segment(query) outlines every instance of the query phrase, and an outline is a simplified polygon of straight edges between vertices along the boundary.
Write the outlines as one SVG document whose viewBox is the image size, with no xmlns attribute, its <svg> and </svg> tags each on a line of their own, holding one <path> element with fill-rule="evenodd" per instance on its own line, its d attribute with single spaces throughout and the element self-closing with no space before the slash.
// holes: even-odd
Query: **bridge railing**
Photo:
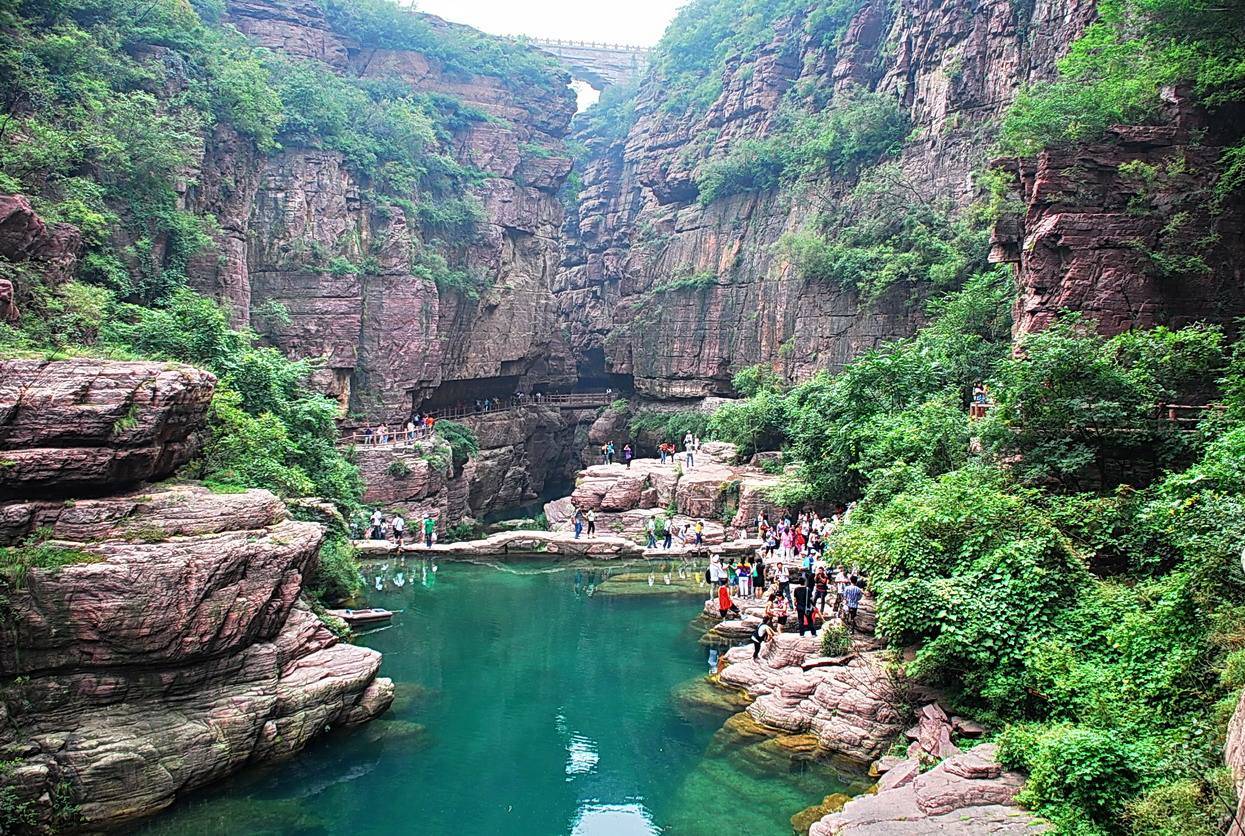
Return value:
<svg viewBox="0 0 1245 836">
<path fill-rule="evenodd" d="M 522 36 L 509 36 L 510 40 L 518 41 L 541 47 L 558 47 L 588 49 L 608 51 L 647 54 L 652 51 L 652 47 L 629 44 L 563 39 L 541 38 Z"/>
</svg>

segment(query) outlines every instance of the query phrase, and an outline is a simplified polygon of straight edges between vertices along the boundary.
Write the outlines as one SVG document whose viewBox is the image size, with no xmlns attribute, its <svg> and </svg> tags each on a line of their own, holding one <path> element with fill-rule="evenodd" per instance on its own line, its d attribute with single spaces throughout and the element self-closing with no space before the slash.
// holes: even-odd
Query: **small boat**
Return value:
<svg viewBox="0 0 1245 836">
<path fill-rule="evenodd" d="M 330 609 L 326 611 L 329 615 L 342 619 L 351 627 L 369 626 L 389 622 L 394 615 L 391 611 L 381 608 L 363 608 L 361 609 Z"/>
</svg>

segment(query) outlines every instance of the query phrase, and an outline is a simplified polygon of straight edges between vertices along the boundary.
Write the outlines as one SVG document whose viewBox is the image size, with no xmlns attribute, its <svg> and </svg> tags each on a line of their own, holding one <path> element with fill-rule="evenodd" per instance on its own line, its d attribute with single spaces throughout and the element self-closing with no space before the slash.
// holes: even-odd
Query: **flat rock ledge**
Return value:
<svg viewBox="0 0 1245 836">
<path fill-rule="evenodd" d="M 532 530 L 498 532 L 483 539 L 450 543 L 434 543 L 431 548 L 424 546 L 423 541 L 407 542 L 401 552 L 411 556 L 429 555 L 468 558 L 494 558 L 507 555 L 522 556 L 546 555 L 598 559 L 659 559 L 675 557 L 702 556 L 706 562 L 711 554 L 751 554 L 760 544 L 755 540 L 736 540 L 712 545 L 648 549 L 628 537 L 611 534 L 575 538 L 572 532 Z M 398 554 L 397 543 L 385 540 L 358 540 L 353 542 L 363 557 L 385 557 Z M 419 521 L 415 520 L 411 522 L 413 529 Z"/>
<path fill-rule="evenodd" d="M 393 683 L 378 676 L 380 653 L 341 642 L 300 600 L 303 578 L 311 569 L 324 533 L 320 525 L 290 520 L 282 503 L 266 490 L 219 495 L 197 486 L 175 484 L 105 499 L 0 502 L 0 544 L 15 544 L 36 528 L 51 534 L 50 545 L 78 551 L 92 559 L 53 571 L 31 569 L 20 586 L 0 580 L 0 591 L 8 600 L 6 619 L 0 622 L 0 675 L 8 680 L 7 700 L 0 703 L 0 758 L 19 762 L 4 780 L 19 802 L 31 801 L 47 828 L 64 826 L 53 819 L 52 798 L 69 798 L 78 809 L 77 827 L 104 829 L 163 809 L 181 795 L 252 764 L 289 757 L 326 729 L 366 722 L 386 710 L 393 698 Z"/>
<path fill-rule="evenodd" d="M 1022 775 L 1004 770 L 997 760 L 996 746 L 982 743 L 973 749 L 946 759 L 927 772 L 921 773 L 916 760 L 902 761 L 889 767 L 879 783 L 876 794 L 862 795 L 848 802 L 841 811 L 825 816 L 810 826 L 809 836 L 922 836 L 929 834 L 1030 834 L 1047 832 L 1049 825 L 1016 805 L 1015 797 L 1024 784 Z"/>
</svg>

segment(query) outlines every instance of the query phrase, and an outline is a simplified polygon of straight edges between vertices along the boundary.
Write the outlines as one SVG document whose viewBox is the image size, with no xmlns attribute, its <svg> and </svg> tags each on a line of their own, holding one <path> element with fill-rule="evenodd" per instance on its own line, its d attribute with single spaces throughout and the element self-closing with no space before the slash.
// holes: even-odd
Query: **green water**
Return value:
<svg viewBox="0 0 1245 836">
<path fill-rule="evenodd" d="M 373 585 L 380 566 L 366 569 L 373 604 L 401 611 L 390 627 L 364 636 L 362 642 L 384 652 L 383 673 L 396 682 L 399 697 L 390 713 L 366 727 L 332 733 L 290 762 L 248 771 L 183 803 L 141 828 L 146 834 L 468 834 L 627 836 L 631 834 L 791 834 L 789 816 L 832 792 L 861 790 L 860 784 L 820 763 L 796 763 L 774 755 L 772 740 L 735 738 L 721 728 L 731 711 L 697 683 L 708 670 L 708 658 L 691 625 L 702 599 L 685 594 L 650 594 L 679 586 L 678 567 L 671 567 L 671 587 L 659 566 L 648 586 L 649 569 L 523 562 L 492 566 L 442 562 L 435 573 L 420 559 L 385 565 L 382 592 Z M 606 582 L 606 574 L 629 571 L 635 583 Z M 710 701 L 677 699 L 676 693 L 701 695 Z"/>
</svg>

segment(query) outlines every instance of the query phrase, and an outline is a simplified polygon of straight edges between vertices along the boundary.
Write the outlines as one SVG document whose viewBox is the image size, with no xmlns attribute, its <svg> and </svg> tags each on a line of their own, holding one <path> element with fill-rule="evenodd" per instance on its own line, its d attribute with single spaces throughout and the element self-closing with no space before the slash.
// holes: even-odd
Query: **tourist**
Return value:
<svg viewBox="0 0 1245 836">
<path fill-rule="evenodd" d="M 780 560 L 778 565 L 777 576 L 779 587 L 779 593 L 785 601 L 789 602 L 791 601 L 789 569 L 786 563 Z"/>
<path fill-rule="evenodd" d="M 699 547 L 703 545 L 703 541 L 704 523 L 703 519 L 698 519 L 694 527 L 695 541 L 695 545 Z"/>
<path fill-rule="evenodd" d="M 745 556 L 740 561 L 737 570 L 739 581 L 739 593 L 741 597 L 751 597 L 753 593 L 752 584 L 752 567 Z"/>
<path fill-rule="evenodd" d="M 858 585 L 858 578 L 853 574 L 849 579 L 849 583 L 844 592 L 844 602 L 846 606 L 847 618 L 847 622 L 850 629 L 854 632 L 856 629 L 858 609 L 860 602 L 863 597 L 864 593 L 863 589 Z"/>
<path fill-rule="evenodd" d="M 616 453 L 615 443 L 612 441 L 607 442 L 607 464 L 613 464 Z"/>
<path fill-rule="evenodd" d="M 400 552 L 402 550 L 403 540 L 405 529 L 405 521 L 400 514 L 395 514 L 392 523 L 392 527 L 396 543 Z"/>
<path fill-rule="evenodd" d="M 656 517 L 650 517 L 647 521 L 646 525 L 647 537 L 647 548 L 656 548 L 657 543 L 656 536 Z"/>
<path fill-rule="evenodd" d="M 660 460 L 660 464 L 666 464 L 666 444 L 667 443 L 663 442 L 658 445 L 658 449 Z"/>
<path fill-rule="evenodd" d="M 602 465 L 610 463 L 608 458 L 609 452 L 608 444 L 602 444 L 600 448 L 601 460 Z"/>
<path fill-rule="evenodd" d="M 596 519 L 595 510 L 590 508 L 587 514 L 587 536 L 591 538 L 591 537 L 595 536 L 596 527 L 595 523 Z"/>
<path fill-rule="evenodd" d="M 775 633 L 772 624 L 773 620 L 771 616 L 765 615 L 762 620 L 754 629 L 751 640 L 754 645 L 753 659 L 757 660 L 763 645 L 774 640 Z"/>
<path fill-rule="evenodd" d="M 628 469 L 630 468 L 633 456 L 633 449 L 629 443 L 623 447 L 623 457 L 625 465 Z"/>
<path fill-rule="evenodd" d="M 667 516 L 665 519 L 663 549 L 669 549 L 672 547 L 673 531 L 674 526 L 673 517 Z"/>
<path fill-rule="evenodd" d="M 415 424 L 412 420 L 408 420 L 406 427 L 406 440 L 408 444 L 413 442 L 415 438 L 415 431 L 416 429 Z"/>
<path fill-rule="evenodd" d="M 845 591 L 849 581 L 849 575 L 845 566 L 840 565 L 835 573 L 833 581 L 835 594 L 835 600 L 834 611 L 841 613 L 843 608 L 843 599 Z"/>
<path fill-rule="evenodd" d="M 431 548 L 434 542 L 436 521 L 431 512 L 427 512 L 423 520 L 423 528 L 425 544 L 427 548 Z"/>
<path fill-rule="evenodd" d="M 576 540 L 580 539 L 581 534 L 583 530 L 584 522 L 583 511 L 577 507 L 574 509 L 573 520 L 574 536 Z"/>
<path fill-rule="evenodd" d="M 374 435 L 374 431 L 369 422 L 365 427 L 363 431 L 363 442 L 365 446 L 373 443 Z"/>
<path fill-rule="evenodd" d="M 725 620 L 728 614 L 740 615 L 740 611 L 738 607 L 731 598 L 729 589 L 725 584 L 718 588 L 718 603 L 721 620 Z"/>
<path fill-rule="evenodd" d="M 436 420 L 432 414 L 428 414 L 425 419 L 425 424 L 427 432 L 430 434 L 434 428 Z"/>
<path fill-rule="evenodd" d="M 382 446 L 389 442 L 388 428 L 385 423 L 381 423 L 377 429 L 377 432 L 379 436 L 379 442 Z"/>
<path fill-rule="evenodd" d="M 780 631 L 786 626 L 788 618 L 788 608 L 787 601 L 778 593 L 772 593 L 766 607 L 765 615 L 772 618 L 773 623 L 777 624 Z"/>
<path fill-rule="evenodd" d="M 693 435 L 689 430 L 685 435 L 683 440 L 683 444 L 685 449 L 691 447 L 694 439 Z"/>
<path fill-rule="evenodd" d="M 811 590 L 806 584 L 800 583 L 795 587 L 794 596 L 798 627 L 798 632 L 801 637 L 805 634 L 806 626 L 816 637 L 816 629 L 813 625 L 810 612 L 811 608 Z"/>
<path fill-rule="evenodd" d="M 829 588 L 829 578 L 824 565 L 817 567 L 813 577 L 815 593 L 814 598 L 814 605 L 819 604 L 820 608 L 824 610 Z"/>
<path fill-rule="evenodd" d="M 701 440 L 698 436 L 694 436 L 692 443 L 692 449 L 697 452 L 699 452 L 701 445 Z"/>
<path fill-rule="evenodd" d="M 693 469 L 694 465 L 694 449 L 688 444 L 685 448 L 685 465 L 688 470 Z"/>
<path fill-rule="evenodd" d="M 727 576 L 727 584 L 734 592 L 738 596 L 738 577 L 736 567 L 734 563 L 728 560 L 725 565 Z"/>
<path fill-rule="evenodd" d="M 369 538 L 373 540 L 378 540 L 383 539 L 382 527 L 383 519 L 382 513 L 379 508 L 374 510 L 371 516 L 371 526 L 369 534 Z"/>
<path fill-rule="evenodd" d="M 721 557 L 717 554 L 713 554 L 710 559 L 709 566 L 707 572 L 707 579 L 712 586 L 721 586 L 723 582 L 723 577 L 724 571 L 721 562 Z"/>
</svg>

